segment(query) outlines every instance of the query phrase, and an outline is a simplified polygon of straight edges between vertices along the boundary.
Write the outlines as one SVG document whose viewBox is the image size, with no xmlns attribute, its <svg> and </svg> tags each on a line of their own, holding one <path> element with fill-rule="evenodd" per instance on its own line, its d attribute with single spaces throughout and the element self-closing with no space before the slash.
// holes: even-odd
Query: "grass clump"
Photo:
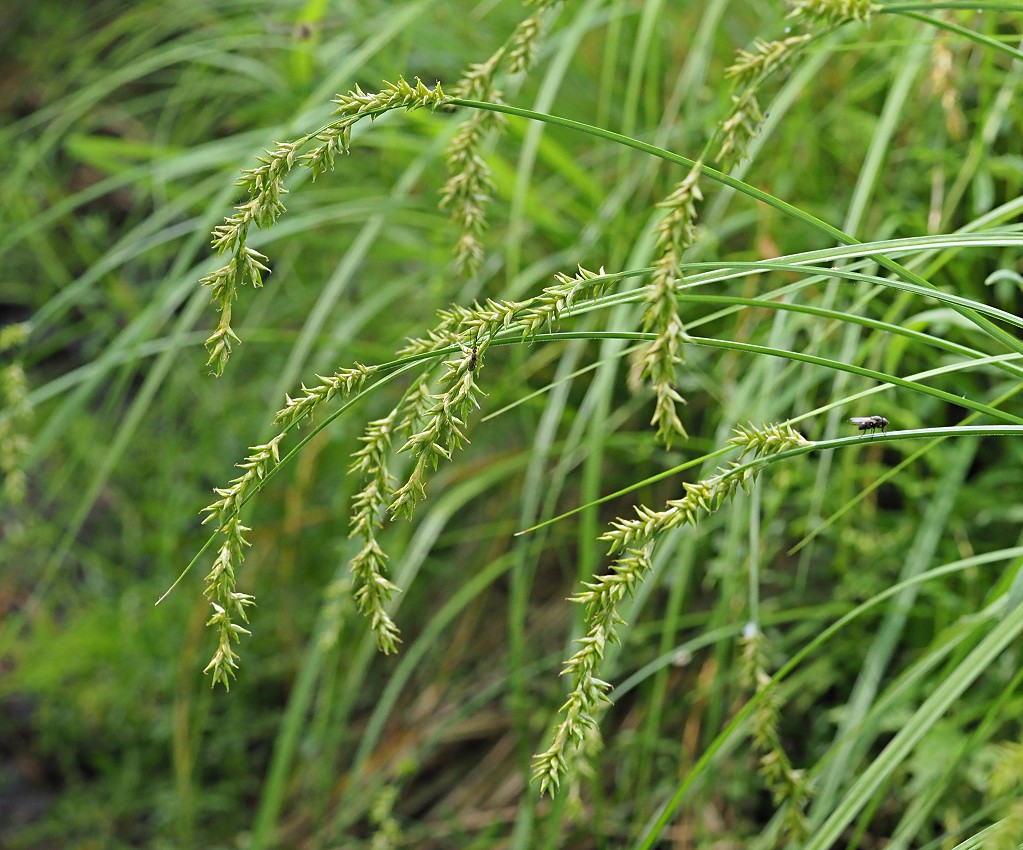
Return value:
<svg viewBox="0 0 1023 850">
<path fill-rule="evenodd" d="M 46 290 L 12 286 L 15 327 L 32 328 L 4 388 L 0 457 L 23 533 L 5 546 L 6 584 L 4 699 L 31 698 L 21 734 L 35 756 L 72 752 L 53 771 L 76 800 L 13 846 L 42 846 L 54 836 L 97 836 L 127 845 L 368 846 L 655 846 L 665 841 L 822 849 L 847 840 L 907 845 L 1012 842 L 1020 553 L 1013 489 L 1020 456 L 1019 228 L 1017 16 L 995 2 L 964 10 L 816 1 L 773 8 L 599 4 L 408 5 L 293 21 L 260 2 L 213 11 L 183 2 L 174 28 L 150 33 L 144 9 L 85 22 L 94 70 L 67 56 L 59 70 L 82 86 L 4 125 L 14 192 L 0 244 L 10 280 L 40 266 Z M 146 674 L 159 752 L 113 733 L 127 703 L 127 658 Z M 206 545 L 193 521 L 196 493 L 232 455 L 244 458 L 205 510 Z M 97 635 L 85 677 L 45 646 Z M 139 624 L 188 551 L 200 551 L 174 593 Z M 859 433 L 848 419 L 878 415 L 891 423 L 882 433 Z"/>
</svg>

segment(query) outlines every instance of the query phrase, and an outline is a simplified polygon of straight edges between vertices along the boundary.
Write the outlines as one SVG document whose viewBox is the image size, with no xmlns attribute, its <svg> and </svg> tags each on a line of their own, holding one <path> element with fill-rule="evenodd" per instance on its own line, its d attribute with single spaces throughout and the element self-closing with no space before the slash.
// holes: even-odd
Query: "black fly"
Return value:
<svg viewBox="0 0 1023 850">
<path fill-rule="evenodd" d="M 858 430 L 864 431 L 868 431 L 872 434 L 879 428 L 884 435 L 886 427 L 889 425 L 889 420 L 883 416 L 877 415 L 862 417 L 853 417 L 848 421 L 858 426 Z"/>
</svg>

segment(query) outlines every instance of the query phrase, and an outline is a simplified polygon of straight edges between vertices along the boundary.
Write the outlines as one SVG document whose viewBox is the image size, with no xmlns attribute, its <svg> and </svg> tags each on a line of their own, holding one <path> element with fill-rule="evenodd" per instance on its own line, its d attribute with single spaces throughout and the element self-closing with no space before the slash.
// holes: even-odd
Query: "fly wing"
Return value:
<svg viewBox="0 0 1023 850">
<path fill-rule="evenodd" d="M 853 417 L 849 419 L 850 423 L 858 425 L 869 423 L 873 421 L 873 417 Z"/>
</svg>

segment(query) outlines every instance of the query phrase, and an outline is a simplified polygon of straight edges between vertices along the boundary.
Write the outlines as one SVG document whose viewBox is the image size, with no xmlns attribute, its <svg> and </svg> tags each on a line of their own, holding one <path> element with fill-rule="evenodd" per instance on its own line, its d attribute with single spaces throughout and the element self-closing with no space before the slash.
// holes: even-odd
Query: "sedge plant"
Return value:
<svg viewBox="0 0 1023 850">
<path fill-rule="evenodd" d="M 1017 250 L 1023 241 L 1015 229 L 998 227 L 1019 212 L 1012 203 L 958 232 L 862 244 L 846 229 L 836 227 L 730 174 L 742 164 L 768 119 L 760 103 L 783 73 L 844 29 L 869 24 L 873 16 L 904 14 L 919 22 L 919 12 L 869 3 L 822 2 L 790 4 L 790 20 L 806 31 L 773 41 L 758 40 L 724 72 L 732 82 L 731 109 L 695 159 L 579 120 L 511 106 L 497 86 L 530 70 L 553 3 L 540 3 L 489 60 L 472 67 L 452 90 L 402 78 L 369 92 L 357 87 L 335 99 L 337 117 L 331 124 L 269 150 L 239 181 L 246 197 L 214 232 L 213 246 L 228 262 L 202 279 L 219 311 L 216 330 L 207 341 L 210 369 L 222 375 L 240 340 L 231 323 L 242 287 L 261 287 L 271 260 L 249 245 L 253 228 L 270 229 L 285 212 L 286 180 L 294 169 L 307 168 L 315 180 L 343 169 L 356 125 L 397 110 L 466 113 L 448 146 L 449 177 L 440 194 L 458 229 L 453 267 L 463 275 L 478 275 L 487 263 L 486 222 L 494 186 L 486 162 L 486 146 L 510 115 L 589 135 L 596 142 L 627 146 L 685 169 L 679 182 L 652 210 L 651 266 L 557 274 L 538 294 L 515 298 L 488 297 L 440 310 L 438 322 L 386 360 L 368 366 L 356 361 L 301 385 L 276 415 L 274 438 L 255 447 L 206 515 L 218 528 L 217 557 L 205 583 L 218 647 L 206 670 L 214 684 L 231 684 L 254 598 L 236 588 L 250 530 L 241 521 L 243 506 L 328 422 L 399 377 L 407 388 L 389 412 L 368 422 L 350 464 L 359 488 L 351 500 L 348 530 L 357 550 L 350 563 L 352 596 L 383 654 L 398 652 L 401 632 L 392 612 L 398 585 L 391 579 L 384 529 L 395 519 L 413 517 L 430 495 L 430 480 L 465 448 L 483 399 L 493 352 L 511 346 L 543 346 L 571 337 L 570 324 L 601 313 L 626 318 L 625 329 L 580 331 L 580 339 L 631 341 L 634 378 L 652 396 L 651 441 L 666 452 L 692 441 L 682 392 L 688 352 L 702 346 L 790 361 L 790 380 L 809 387 L 807 371 L 792 371 L 798 363 L 832 374 L 835 396 L 811 411 L 795 409 L 777 424 L 734 421 L 734 436 L 678 468 L 704 469 L 661 508 L 640 504 L 600 536 L 614 559 L 607 571 L 587 579 L 572 599 L 584 608 L 579 646 L 563 666 L 570 688 L 548 744 L 532 760 L 539 793 L 552 794 L 586 774 L 579 756 L 591 757 L 611 687 L 604 674 L 610 648 L 621 643 L 626 605 L 653 574 L 656 549 L 683 527 L 700 529 L 706 517 L 752 493 L 760 473 L 804 461 L 809 450 L 867 445 L 870 449 L 937 433 L 926 429 L 813 442 L 793 426 L 893 387 L 912 397 L 967 409 L 996 423 L 995 433 L 1018 434 L 1023 419 L 1004 407 L 1014 390 L 995 398 L 961 396 L 929 383 L 935 376 L 986 367 L 1018 391 L 1023 345 L 1012 328 L 1023 324 L 1012 312 L 944 291 L 933 279 L 958 253 L 985 246 Z M 825 846 L 866 807 L 867 797 L 853 793 L 818 804 L 814 793 L 821 784 L 832 794 L 835 763 L 824 758 L 810 776 L 795 768 L 781 735 L 780 676 L 772 677 L 765 633 L 752 602 L 741 650 L 754 749 L 777 814 L 773 840 Z M 833 247 L 742 263 L 689 261 L 700 254 L 700 211 L 710 184 L 760 202 L 830 241 Z M 817 353 L 828 333 L 840 338 L 842 351 L 855 352 L 880 334 L 951 356 L 957 361 L 934 370 L 901 376 L 885 361 L 870 367 Z M 898 317 L 912 298 L 936 301 L 974 336 L 971 346 L 911 327 Z M 774 318 L 779 334 L 762 343 L 695 335 L 694 329 L 755 308 Z M 783 271 L 792 282 L 731 297 L 704 294 L 711 285 Z M 818 322 L 822 332 L 806 350 L 784 346 L 787 312 Z M 877 320 L 862 314 L 883 291 L 904 299 Z M 283 458 L 280 447 L 293 430 L 327 416 Z M 678 794 L 640 843 L 651 847 L 682 797 Z M 923 17 L 923 24 L 962 35 L 970 31 L 946 18 Z M 994 628 L 986 642 L 1002 650 L 1012 632 Z M 942 101 L 951 128 L 960 108 L 951 94 Z M 708 763 L 700 759 L 679 790 L 689 788 Z M 713 459 L 730 450 L 736 459 L 714 470 Z M 874 387 L 855 393 L 851 379 L 868 378 Z M 757 367 L 769 384 L 782 380 L 770 367 Z M 734 721 L 707 752 L 713 752 L 734 733 Z M 948 436 L 980 435 L 965 423 Z M 700 304 L 721 307 L 716 313 L 691 315 Z M 654 481 L 645 477 L 616 496 Z M 1000 49 L 1018 61 L 1019 53 L 1001 44 Z M 847 297 L 838 281 L 854 285 Z M 782 392 L 790 406 L 798 397 Z"/>
<path fill-rule="evenodd" d="M 193 565 L 204 564 L 209 680 L 243 701 L 269 671 L 267 643 L 293 644 L 310 631 L 256 798 L 251 847 L 298 839 L 309 822 L 324 846 L 369 830 L 380 847 L 453 835 L 461 826 L 417 816 L 416 790 L 444 771 L 474 712 L 494 711 L 497 747 L 444 797 L 455 808 L 492 783 L 491 800 L 515 800 L 518 846 L 657 845 L 674 829 L 697 840 L 822 848 L 872 837 L 898 844 L 1017 842 L 1019 543 L 1011 505 L 1020 429 L 1018 159 L 1019 12 L 1009 4 L 895 4 L 815 1 L 778 5 L 729 59 L 718 44 L 736 23 L 728 2 L 686 10 L 655 4 L 529 2 L 486 59 L 432 74 L 411 28 L 435 12 L 428 2 L 389 12 L 337 55 L 351 59 L 325 124 L 322 91 L 253 159 L 249 137 L 180 163 L 197 171 L 247 158 L 239 185 L 205 208 L 217 259 L 193 275 L 194 245 L 179 252 L 170 288 L 80 380 L 93 389 L 168 315 L 177 333 L 137 393 L 64 534 L 73 541 L 171 365 L 173 351 L 201 349 L 193 331 L 203 301 L 212 300 L 203 402 L 276 394 L 262 430 L 230 436 L 251 446 L 204 513 L 213 534 Z M 13 329 L 0 347 L 20 354 L 6 373 L 3 463 L 11 505 L 24 495 L 32 396 Z M 173 195 L 166 221 L 145 220 L 126 245 L 155 244 L 209 194 Z M 197 805 L 194 732 L 174 730 L 178 796 Z M 355 61 L 405 33 L 407 74 Z M 23 327 L 49 329 L 89 285 L 86 275 Z M 247 68 L 257 89 L 268 75 L 198 41 L 185 53 L 218 66 Z M 876 414 L 891 421 L 884 433 L 859 433 L 846 419 Z M 335 538 L 331 555 L 311 543 L 324 514 Z M 340 261 L 333 224 L 355 234 Z M 313 28 L 286 36 L 304 47 L 322 36 Z M 308 79 L 308 65 L 296 58 L 291 80 Z M 231 705 L 218 691 L 193 705 Z M 451 589 L 439 604 L 426 579 Z M 385 164 L 407 164 L 391 186 Z M 95 158 L 103 145 L 77 141 Z"/>
</svg>

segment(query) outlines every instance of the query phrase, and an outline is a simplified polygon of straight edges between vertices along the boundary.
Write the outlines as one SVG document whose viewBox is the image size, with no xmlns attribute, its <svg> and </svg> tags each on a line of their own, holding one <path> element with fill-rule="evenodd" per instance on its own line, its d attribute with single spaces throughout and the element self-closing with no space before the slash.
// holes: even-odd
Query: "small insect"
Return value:
<svg viewBox="0 0 1023 850">
<path fill-rule="evenodd" d="M 477 369 L 480 351 L 479 341 L 477 340 L 470 345 L 466 344 L 459 344 L 465 357 L 463 361 L 466 371 L 473 372 Z"/>
<path fill-rule="evenodd" d="M 884 435 L 886 427 L 889 425 L 889 420 L 883 416 L 877 415 L 862 417 L 852 417 L 849 421 L 858 426 L 858 430 L 871 432 L 872 435 L 879 428 Z"/>
<path fill-rule="evenodd" d="M 479 365 L 480 359 L 480 355 L 485 351 L 487 339 L 481 339 L 478 333 L 470 344 L 458 342 L 464 356 L 461 362 L 467 372 L 472 373 L 476 371 Z"/>
</svg>

